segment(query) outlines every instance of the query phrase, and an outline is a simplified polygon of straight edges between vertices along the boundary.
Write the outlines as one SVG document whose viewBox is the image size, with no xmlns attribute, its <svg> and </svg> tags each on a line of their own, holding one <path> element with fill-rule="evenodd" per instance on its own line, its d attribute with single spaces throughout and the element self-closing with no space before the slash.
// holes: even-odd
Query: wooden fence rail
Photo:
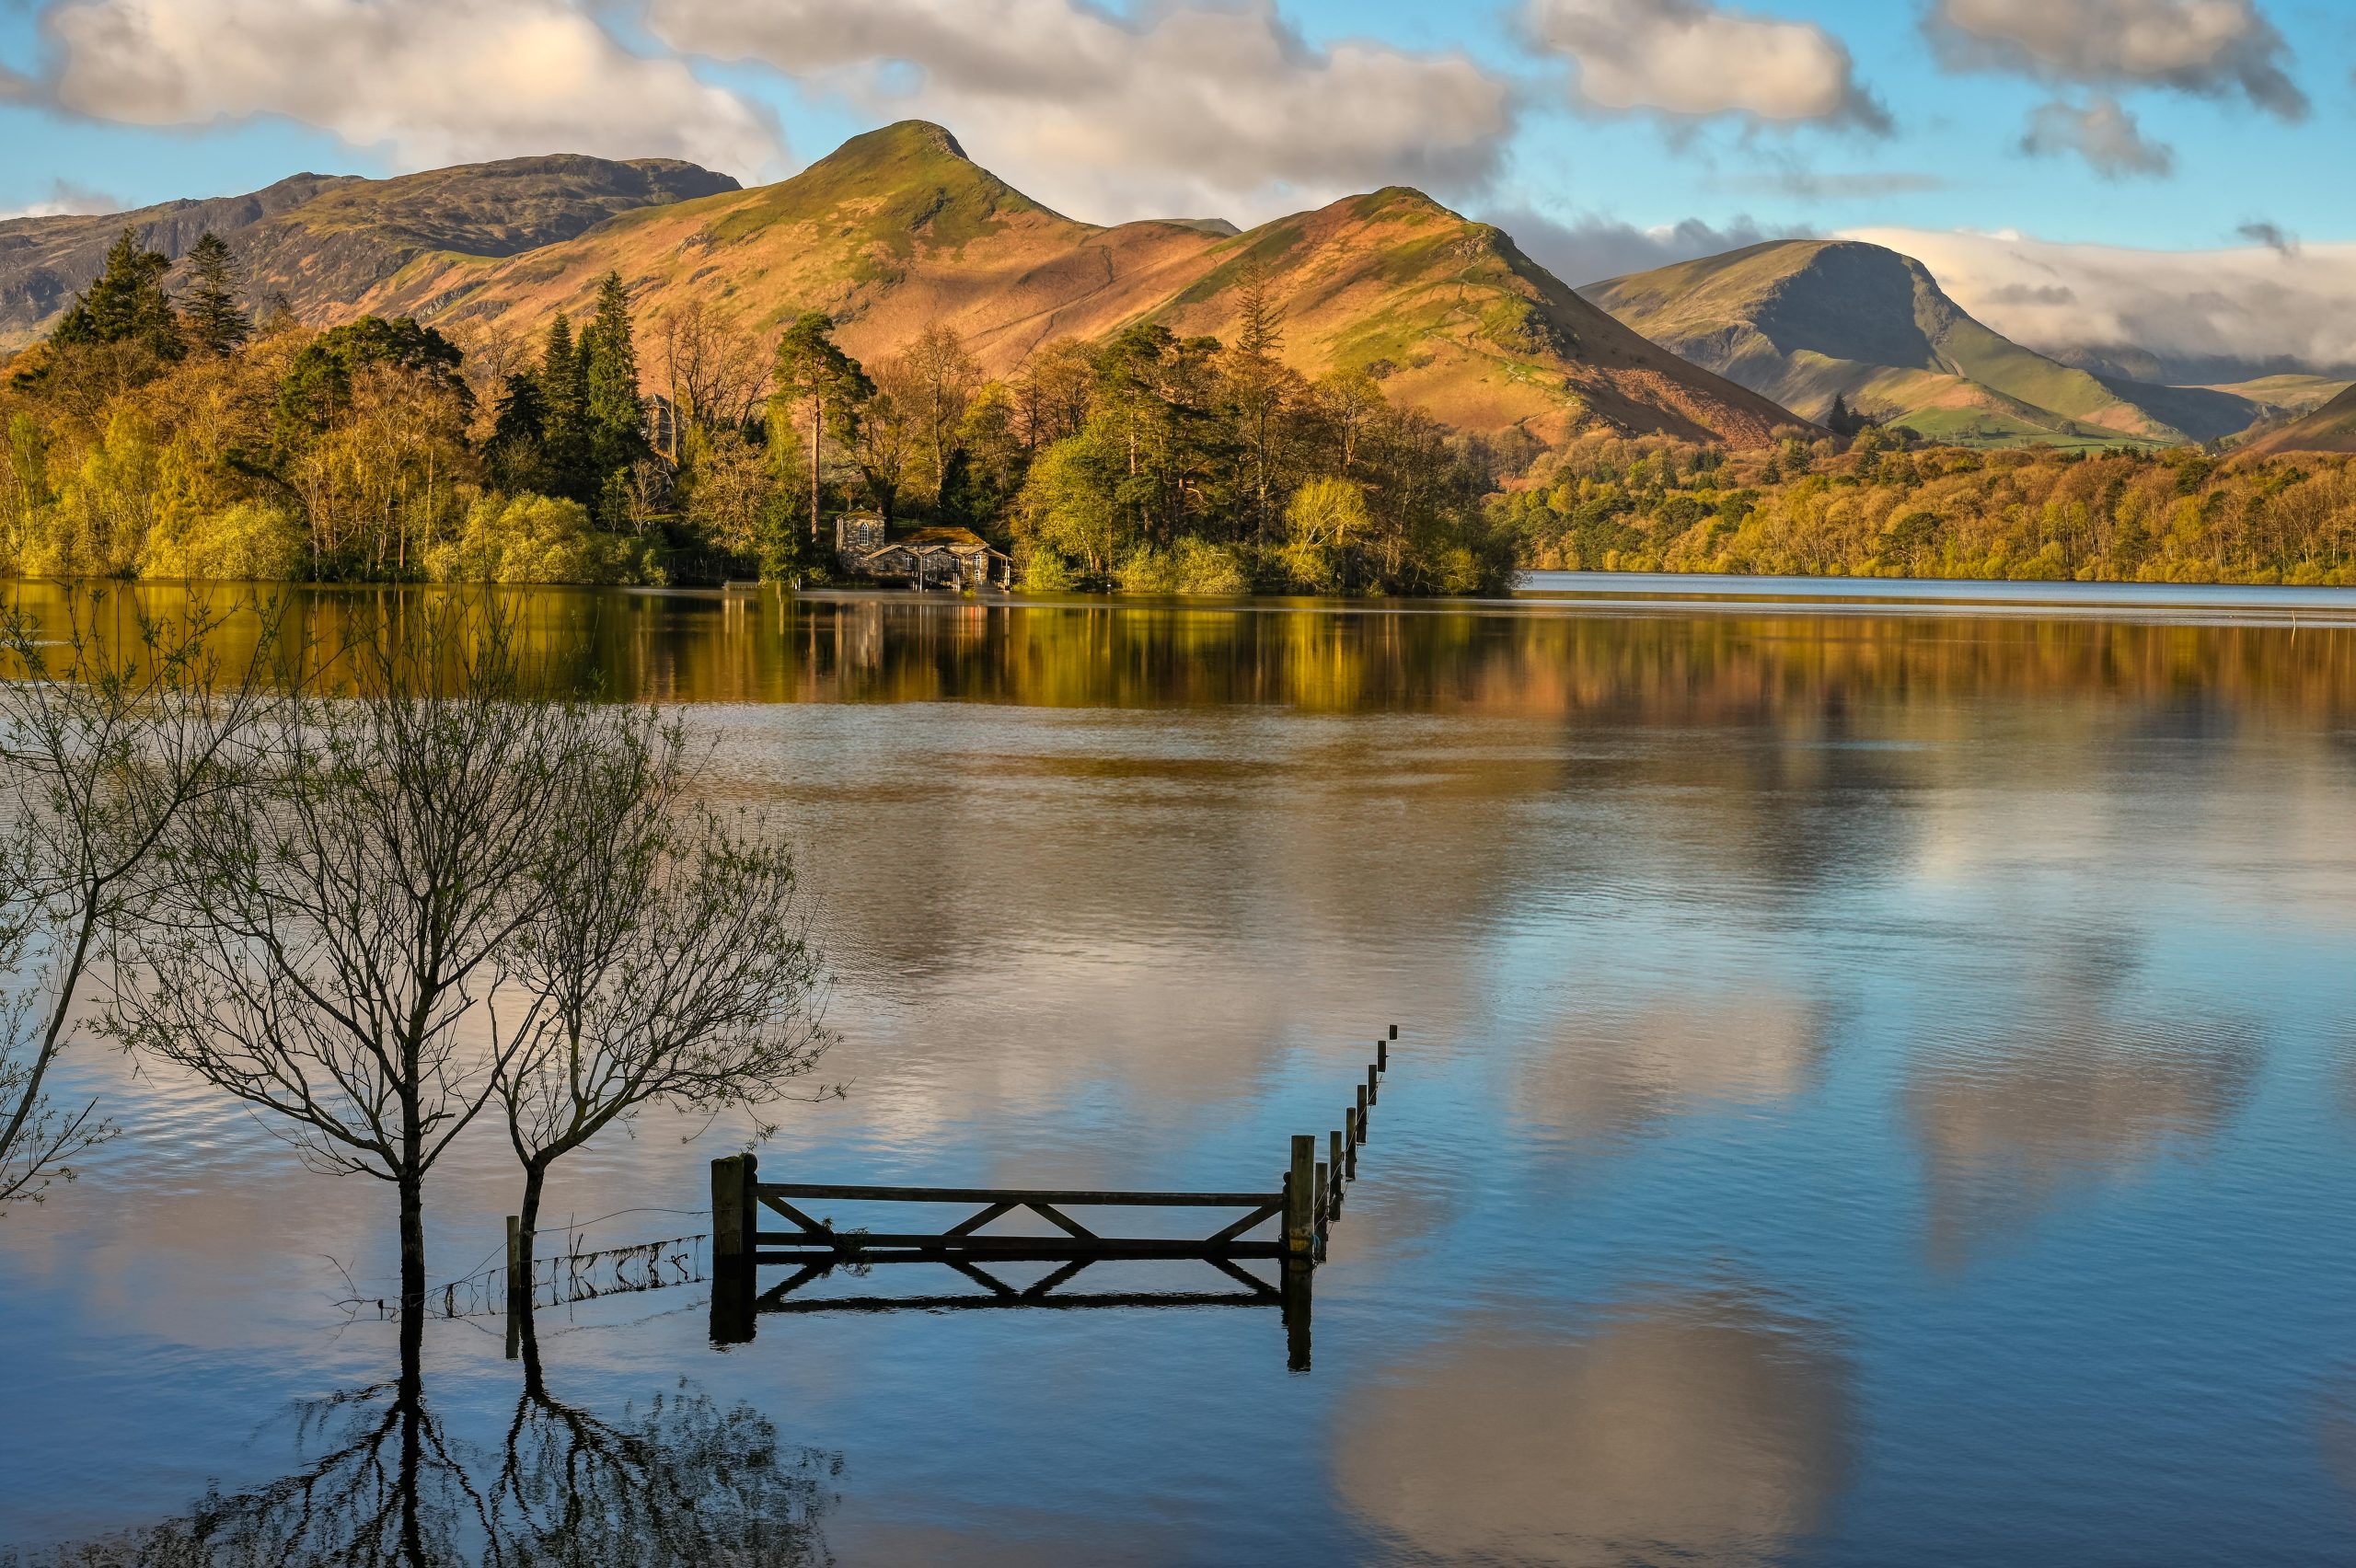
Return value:
<svg viewBox="0 0 2356 1568">
<path fill-rule="evenodd" d="M 1279 1186 L 1274 1191 L 1192 1192 L 905 1186 L 763 1182 L 752 1153 L 711 1161 L 712 1335 L 722 1343 L 749 1340 L 757 1312 L 897 1309 L 949 1306 L 1138 1306 L 1188 1302 L 1284 1306 L 1295 1366 L 1307 1368 L 1310 1274 L 1320 1261 L 1359 1165 L 1397 1026 L 1392 1025 L 1335 1128 L 1321 1141 L 1313 1133 L 1292 1136 Z M 945 1265 L 986 1286 L 984 1297 L 786 1299 L 801 1286 L 843 1264 L 922 1262 Z M 1056 1296 L 1055 1289 L 1097 1261 L 1199 1259 L 1247 1286 L 1215 1297 L 1138 1292 Z M 958 1205 L 972 1211 L 944 1228 L 876 1230 L 841 1226 L 803 1207 L 829 1202 L 895 1205 Z M 1207 1233 L 1152 1236 L 1118 1233 L 1104 1218 L 1087 1224 L 1069 1210 L 1222 1210 L 1229 1217 Z M 1065 1266 L 1027 1289 L 1008 1286 L 980 1264 L 1049 1261 Z M 987 1228 L 1011 1216 L 1027 1216 L 1055 1227 L 1056 1235 L 995 1233 Z M 758 1267 L 795 1265 L 795 1275 L 763 1296 L 754 1286 Z M 1242 1260 L 1273 1260 L 1282 1264 L 1282 1285 L 1272 1286 L 1237 1266 Z M 772 1216 L 791 1228 L 763 1228 Z M 1279 1222 L 1274 1235 L 1260 1231 L 1271 1220 Z"/>
</svg>

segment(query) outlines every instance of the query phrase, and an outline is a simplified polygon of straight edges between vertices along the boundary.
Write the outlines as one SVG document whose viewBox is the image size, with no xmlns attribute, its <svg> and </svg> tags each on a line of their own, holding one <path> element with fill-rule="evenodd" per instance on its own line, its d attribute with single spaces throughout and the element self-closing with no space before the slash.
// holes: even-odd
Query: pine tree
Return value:
<svg viewBox="0 0 2356 1568">
<path fill-rule="evenodd" d="M 546 485 L 545 444 L 548 409 L 539 386 L 534 375 L 519 373 L 508 375 L 496 409 L 493 431 L 484 451 L 494 483 L 510 494 L 540 490 Z"/>
<path fill-rule="evenodd" d="M 142 342 L 162 359 L 177 359 L 186 351 L 177 317 L 160 282 L 170 267 L 169 258 L 142 247 L 134 228 L 125 227 L 108 253 L 101 275 L 68 307 L 52 336 L 61 345 Z"/>
<path fill-rule="evenodd" d="M 543 415 L 543 449 L 546 477 L 552 493 L 587 503 L 596 498 L 596 485 L 590 468 L 589 432 L 586 421 L 588 399 L 585 357 L 576 347 L 568 317 L 560 312 L 549 328 L 538 379 Z"/>
<path fill-rule="evenodd" d="M 240 301 L 242 276 L 226 245 L 209 230 L 201 235 L 187 257 L 189 280 L 180 295 L 181 315 L 190 341 L 211 354 L 225 355 L 241 346 L 252 333 L 252 323 Z"/>
<path fill-rule="evenodd" d="M 860 409 L 876 391 L 862 367 L 833 342 L 833 320 L 824 313 L 813 311 L 802 314 L 780 340 L 773 386 L 772 414 L 774 424 L 789 431 L 798 411 L 807 428 L 809 461 L 809 535 L 814 542 L 820 538 L 824 469 L 823 440 L 831 435 L 839 445 L 849 445 L 856 437 Z"/>
<path fill-rule="evenodd" d="M 619 272 L 614 271 L 602 279 L 595 317 L 579 340 L 585 381 L 585 419 L 590 465 L 599 487 L 648 454 L 631 312 Z"/>
</svg>

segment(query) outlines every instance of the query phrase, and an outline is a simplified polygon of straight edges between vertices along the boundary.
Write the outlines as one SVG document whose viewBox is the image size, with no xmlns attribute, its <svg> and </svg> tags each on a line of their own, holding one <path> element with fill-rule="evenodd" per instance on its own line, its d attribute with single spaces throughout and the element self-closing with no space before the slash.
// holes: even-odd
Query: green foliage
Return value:
<svg viewBox="0 0 2356 1568">
<path fill-rule="evenodd" d="M 101 274 L 64 312 L 52 334 L 52 341 L 64 348 L 136 343 L 166 361 L 179 358 L 186 350 L 177 317 L 161 283 L 171 264 L 167 257 L 141 246 L 134 229 L 126 226 L 109 251 Z"/>
<path fill-rule="evenodd" d="M 1532 566 L 1579 569 L 1974 579 L 2331 583 L 2356 582 L 2356 461 L 2328 458 L 2301 464 L 2120 447 L 2101 455 L 2048 451 L 1987 453 L 1938 446 L 1906 452 L 1863 437 L 1846 453 L 1801 447 L 1722 458 L 1667 441 L 1586 437 L 1541 463 L 1528 485 L 1498 498 L 1491 511 Z M 1682 477 L 1664 481 L 1664 462 Z"/>
<path fill-rule="evenodd" d="M 187 257 L 189 279 L 179 301 L 188 338 L 194 346 L 214 355 L 227 354 L 242 345 L 251 336 L 252 323 L 240 300 L 242 278 L 225 243 L 209 230 L 202 234 Z"/>
<path fill-rule="evenodd" d="M 576 347 L 568 317 L 560 312 L 549 329 L 537 378 L 540 413 L 538 468 L 549 492 L 586 502 L 596 495 L 591 469 L 588 368 L 585 355 Z"/>
<path fill-rule="evenodd" d="M 775 357 L 770 418 L 772 445 L 798 429 L 807 455 L 810 501 L 809 533 L 814 543 L 821 540 L 820 516 L 830 453 L 838 455 L 857 443 L 862 406 L 875 396 L 876 387 L 862 367 L 834 342 L 832 318 L 823 312 L 808 311 L 800 315 L 780 339 Z"/>
<path fill-rule="evenodd" d="M 628 580 L 632 564 L 615 542 L 592 528 L 586 509 L 572 500 L 528 494 L 508 497 L 490 493 L 475 502 L 456 537 L 434 546 L 427 554 L 427 572 L 436 582 L 513 584 L 600 583 Z"/>
<path fill-rule="evenodd" d="M 463 352 L 440 333 L 407 317 L 390 318 L 369 316 L 322 333 L 302 350 L 288 371 L 278 399 L 280 418 L 293 442 L 325 430 L 352 406 L 356 379 L 372 367 L 408 375 L 469 405 L 473 398 L 459 372 Z"/>
<path fill-rule="evenodd" d="M 601 491 L 618 474 L 649 454 L 641 399 L 632 315 L 619 272 L 608 272 L 601 282 L 595 315 L 581 338 L 583 410 L 589 467 Z"/>
<path fill-rule="evenodd" d="M 299 519 L 281 504 L 251 499 L 191 519 L 166 521 L 149 536 L 138 559 L 142 577 L 217 581 L 281 582 L 300 576 L 306 563 L 306 545 Z"/>
</svg>

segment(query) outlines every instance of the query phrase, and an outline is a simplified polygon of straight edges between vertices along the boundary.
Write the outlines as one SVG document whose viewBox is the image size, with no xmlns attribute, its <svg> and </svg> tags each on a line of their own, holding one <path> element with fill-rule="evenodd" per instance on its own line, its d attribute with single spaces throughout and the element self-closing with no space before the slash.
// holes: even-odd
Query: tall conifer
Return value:
<svg viewBox="0 0 2356 1568">
<path fill-rule="evenodd" d="M 192 345 L 213 354 L 227 354 L 242 345 L 251 334 L 253 325 L 240 300 L 242 278 L 227 246 L 210 230 L 202 234 L 188 256 L 189 280 L 179 299 L 187 335 Z"/>
<path fill-rule="evenodd" d="M 585 356 L 576 345 L 568 317 L 560 312 L 549 328 L 538 378 L 543 409 L 543 452 L 550 490 L 561 495 L 585 502 L 595 500 L 596 483 L 590 467 L 589 435 L 586 420 L 588 398 Z"/>
<path fill-rule="evenodd" d="M 618 271 L 602 279 L 595 317 L 580 340 L 585 387 L 585 417 L 590 463 L 599 487 L 647 454 L 632 317 L 627 294 Z"/>
</svg>

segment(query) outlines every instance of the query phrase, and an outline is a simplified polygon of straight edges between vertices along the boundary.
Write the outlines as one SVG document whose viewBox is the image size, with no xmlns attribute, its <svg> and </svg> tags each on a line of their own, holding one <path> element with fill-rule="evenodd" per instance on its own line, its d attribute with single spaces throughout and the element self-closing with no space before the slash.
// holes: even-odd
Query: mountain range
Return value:
<svg viewBox="0 0 2356 1568">
<path fill-rule="evenodd" d="M 108 248 L 127 226 L 146 248 L 178 259 L 208 229 L 228 242 L 246 272 L 250 294 L 257 305 L 283 295 L 298 316 L 321 324 L 349 314 L 353 305 L 420 254 L 456 252 L 483 257 L 509 256 L 575 236 L 619 212 L 739 189 L 737 180 L 691 164 L 660 159 L 622 162 L 566 155 L 464 166 L 385 179 L 300 173 L 247 196 L 179 201 L 117 214 L 34 216 L 0 223 L 0 346 L 20 344 L 40 332 L 100 271 Z"/>
<path fill-rule="evenodd" d="M 1931 439 L 1982 444 L 2048 444 L 2062 447 L 2207 443 L 2235 435 L 2264 419 L 2300 410 L 2338 389 L 2338 384 L 2295 377 L 2234 387 L 2174 386 L 2062 363 L 2003 338 L 1960 308 L 1919 261 L 1879 246 L 1854 241 L 1779 240 L 1586 286 L 1580 293 L 1653 340 L 1815 420 L 1826 418 L 1836 397 L 1872 417 L 1913 428 Z"/>
<path fill-rule="evenodd" d="M 387 179 L 301 174 L 248 196 L 179 202 L 115 215 L 29 218 L 0 223 L 0 349 L 32 340 L 98 271 L 107 247 L 127 224 L 147 246 L 177 258 L 208 227 L 230 242 L 258 302 L 278 299 L 315 326 L 370 314 L 410 314 L 449 330 L 537 334 L 560 312 L 585 314 L 605 274 L 618 270 L 647 328 L 694 303 L 736 330 L 765 340 L 804 309 L 827 311 L 846 349 L 864 360 L 890 354 L 936 321 L 956 329 L 987 372 L 1004 376 L 1055 338 L 1100 338 L 1138 322 L 1226 338 L 1255 289 L 1282 313 L 1282 357 L 1305 374 L 1363 369 L 1392 397 L 1463 430 L 1555 441 L 1584 427 L 1753 446 L 1848 405 L 1940 441 L 2075 446 L 2215 441 L 2262 426 L 2268 442 L 2322 438 L 2339 382 L 2292 373 L 2230 386 L 2182 387 L 2136 377 L 2133 355 L 2071 364 L 2012 343 L 1960 309 L 1919 261 L 1863 242 L 1782 240 L 1572 290 L 1532 260 L 1505 234 L 1404 187 L 1387 188 L 1242 231 L 1216 217 L 1091 225 L 1045 208 L 974 163 L 943 128 L 909 121 L 859 136 L 788 180 L 752 189 L 687 163 L 560 156 L 472 165 Z"/>
</svg>

